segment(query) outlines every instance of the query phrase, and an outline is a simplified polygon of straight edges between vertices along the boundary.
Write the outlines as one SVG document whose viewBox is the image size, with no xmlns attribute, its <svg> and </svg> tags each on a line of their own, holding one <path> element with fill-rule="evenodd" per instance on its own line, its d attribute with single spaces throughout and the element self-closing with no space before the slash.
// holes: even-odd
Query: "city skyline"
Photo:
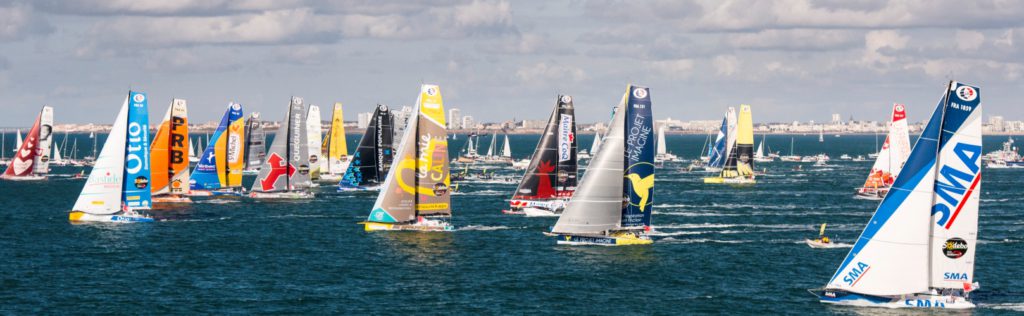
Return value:
<svg viewBox="0 0 1024 316">
<path fill-rule="evenodd" d="M 656 117 L 689 120 L 716 119 L 728 106 L 753 105 L 755 122 L 826 121 L 833 112 L 863 120 L 882 120 L 893 102 L 907 104 L 911 121 L 923 121 L 950 78 L 980 86 L 987 114 L 1014 120 L 1024 119 L 1016 97 L 1024 77 L 1024 3 L 979 0 L 966 5 L 957 1 L 656 1 L 644 3 L 613 1 L 515 1 L 455 0 L 431 3 L 336 1 L 227 1 L 177 2 L 155 1 L 38 1 L 0 1 L 0 105 L 5 111 L 0 126 L 28 126 L 42 104 L 56 107 L 56 122 L 109 124 L 130 87 L 149 93 L 151 121 L 158 120 L 173 97 L 189 100 L 191 118 L 200 122 L 217 120 L 229 101 L 236 101 L 272 120 L 279 119 L 291 95 L 302 96 L 311 104 L 345 103 L 346 113 L 366 112 L 378 103 L 399 107 L 413 103 L 420 82 L 440 83 L 446 106 L 460 108 L 479 122 L 545 118 L 559 93 L 573 95 L 580 122 L 601 122 L 629 82 L 650 87 Z"/>
</svg>

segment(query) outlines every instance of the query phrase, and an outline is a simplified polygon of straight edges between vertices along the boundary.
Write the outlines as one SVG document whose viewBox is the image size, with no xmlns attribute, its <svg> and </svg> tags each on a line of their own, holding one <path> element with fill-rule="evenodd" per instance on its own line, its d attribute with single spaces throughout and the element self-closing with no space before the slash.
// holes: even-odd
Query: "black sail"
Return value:
<svg viewBox="0 0 1024 316">
<path fill-rule="evenodd" d="M 359 187 L 383 183 L 392 162 L 394 153 L 393 144 L 393 117 L 391 112 L 385 105 L 378 105 L 373 114 L 370 122 L 360 141 L 358 146 L 351 158 L 351 162 L 339 184 L 343 187 Z"/>
<path fill-rule="evenodd" d="M 566 95 L 560 95 L 553 110 L 524 175 L 512 198 L 512 207 L 517 208 L 520 201 L 555 199 L 561 197 L 569 197 L 576 188 L 577 182 L 577 151 L 576 128 L 572 98 Z"/>
</svg>

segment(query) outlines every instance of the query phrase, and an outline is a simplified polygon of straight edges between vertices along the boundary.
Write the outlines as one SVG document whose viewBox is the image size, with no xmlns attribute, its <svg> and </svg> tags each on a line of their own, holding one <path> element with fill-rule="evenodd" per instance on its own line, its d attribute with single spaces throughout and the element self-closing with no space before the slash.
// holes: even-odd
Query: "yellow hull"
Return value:
<svg viewBox="0 0 1024 316">
<path fill-rule="evenodd" d="M 703 180 L 705 184 L 756 184 L 756 180 L 748 178 L 738 177 L 734 178 L 710 177 L 708 178 L 704 178 Z"/>
</svg>

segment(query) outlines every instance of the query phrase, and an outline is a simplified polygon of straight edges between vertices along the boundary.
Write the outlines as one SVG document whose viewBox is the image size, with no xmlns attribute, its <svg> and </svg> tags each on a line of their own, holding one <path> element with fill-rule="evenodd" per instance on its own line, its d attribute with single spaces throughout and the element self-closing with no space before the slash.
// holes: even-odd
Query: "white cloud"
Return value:
<svg viewBox="0 0 1024 316">
<path fill-rule="evenodd" d="M 558 64 L 551 64 L 542 62 L 536 64 L 520 66 L 516 72 L 516 78 L 525 83 L 540 83 L 558 80 L 563 80 L 580 81 L 586 79 L 586 73 L 581 69 L 576 67 Z"/>
<path fill-rule="evenodd" d="M 0 41 L 20 40 L 33 35 L 44 35 L 52 32 L 52 27 L 44 20 L 39 17 L 30 6 L 15 3 L 8 6 L 0 6 Z"/>
<path fill-rule="evenodd" d="M 646 62 L 647 69 L 669 78 L 684 78 L 688 77 L 692 74 L 695 67 L 695 61 L 691 59 L 679 59 L 675 60 L 670 60 L 652 61 Z"/>
<path fill-rule="evenodd" d="M 865 36 L 865 51 L 861 62 L 869 66 L 877 66 L 887 64 L 893 62 L 896 58 L 886 54 L 887 51 L 893 51 L 902 49 L 906 47 L 909 37 L 901 34 L 897 31 L 893 30 L 882 30 L 878 31 L 870 31 Z"/>
<path fill-rule="evenodd" d="M 713 60 L 713 64 L 716 70 L 716 73 L 723 76 L 731 76 L 739 71 L 740 65 L 740 61 L 736 56 L 732 55 L 723 55 L 721 56 L 716 56 Z"/>
<path fill-rule="evenodd" d="M 957 30 L 953 39 L 957 48 L 962 51 L 974 51 L 978 50 L 985 41 L 985 37 L 983 33 L 976 31 L 961 30 Z"/>
</svg>

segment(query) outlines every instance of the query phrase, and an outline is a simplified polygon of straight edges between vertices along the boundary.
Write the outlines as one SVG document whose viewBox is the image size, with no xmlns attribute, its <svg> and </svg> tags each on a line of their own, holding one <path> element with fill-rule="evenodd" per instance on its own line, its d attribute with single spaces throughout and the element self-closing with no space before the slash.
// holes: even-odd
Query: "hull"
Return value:
<svg viewBox="0 0 1024 316">
<path fill-rule="evenodd" d="M 623 234 L 608 236 L 592 236 L 582 235 L 564 234 L 544 233 L 547 235 L 557 237 L 557 244 L 562 245 L 588 245 L 611 246 L 644 245 L 649 245 L 654 243 L 649 237 L 643 235 Z"/>
<path fill-rule="evenodd" d="M 320 174 L 319 182 L 328 183 L 336 183 L 340 182 L 343 177 L 344 176 L 340 174 L 334 175 L 336 174 Z"/>
<path fill-rule="evenodd" d="M 855 197 L 859 199 L 876 200 L 882 200 L 885 196 L 889 190 L 889 188 L 861 188 L 856 192 Z"/>
<path fill-rule="evenodd" d="M 9 176 L 3 175 L 5 176 L 0 176 L 0 179 L 14 181 L 42 181 L 47 179 L 47 177 L 45 176 L 34 175 L 26 176 Z"/>
<path fill-rule="evenodd" d="M 558 217 L 561 213 L 560 211 L 541 208 L 526 207 L 522 209 L 522 213 L 528 217 Z"/>
<path fill-rule="evenodd" d="M 249 195 L 250 198 L 257 199 L 280 200 L 303 199 L 310 199 L 314 197 L 314 194 L 311 192 L 291 191 L 289 192 L 251 192 Z"/>
<path fill-rule="evenodd" d="M 239 197 L 243 196 L 243 192 L 239 190 L 225 189 L 221 189 L 217 190 L 191 190 L 188 196 L 193 197 L 218 197 L 222 196 L 231 197 Z"/>
<path fill-rule="evenodd" d="M 102 215 L 91 214 L 79 211 L 72 211 L 69 215 L 69 220 L 73 223 L 98 222 L 121 223 L 150 222 L 156 221 L 152 218 L 137 214 L 131 215 L 122 213 Z"/>
<path fill-rule="evenodd" d="M 854 293 L 829 291 L 825 290 L 811 291 L 819 298 L 820 302 L 828 304 L 867 307 L 900 308 L 954 309 L 969 309 L 976 308 L 974 304 L 964 297 L 958 296 L 930 294 L 912 294 L 896 296 L 877 296 Z"/>
<path fill-rule="evenodd" d="M 747 185 L 756 184 L 756 180 L 749 178 L 731 178 L 713 177 L 708 178 L 704 178 L 703 180 L 705 184 L 724 184 Z"/>
<path fill-rule="evenodd" d="M 156 196 L 152 197 L 152 202 L 155 204 L 185 204 L 194 202 L 187 196 L 175 196 L 168 195 L 164 196 Z"/>
<path fill-rule="evenodd" d="M 447 232 L 455 230 L 453 226 L 446 222 L 415 223 L 415 224 L 388 223 L 370 222 L 362 222 L 365 231 L 369 232 L 374 231 L 412 231 L 435 232 Z"/>
<path fill-rule="evenodd" d="M 380 191 L 380 187 L 379 185 L 363 187 L 359 187 L 345 186 L 338 186 L 340 187 L 336 190 L 339 192 L 349 192 L 370 191 Z"/>
<path fill-rule="evenodd" d="M 245 169 L 247 170 L 243 170 L 243 175 L 251 176 L 255 176 L 259 174 L 259 169 Z"/>
<path fill-rule="evenodd" d="M 814 248 L 822 249 L 835 248 L 841 248 L 844 246 L 839 245 L 835 242 L 826 242 L 828 243 L 823 242 L 819 239 L 806 239 L 805 242 L 809 247 Z"/>
</svg>

